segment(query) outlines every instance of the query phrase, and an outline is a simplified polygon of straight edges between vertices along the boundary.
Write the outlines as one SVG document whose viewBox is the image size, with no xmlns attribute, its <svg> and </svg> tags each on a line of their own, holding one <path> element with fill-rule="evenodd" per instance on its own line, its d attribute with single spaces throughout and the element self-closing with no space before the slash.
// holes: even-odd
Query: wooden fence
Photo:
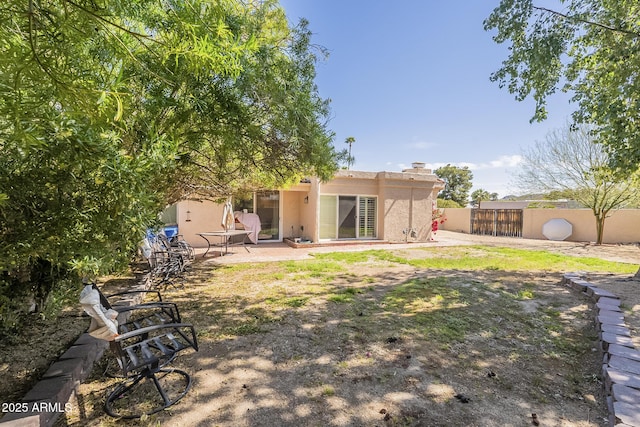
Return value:
<svg viewBox="0 0 640 427">
<path fill-rule="evenodd" d="M 523 223 L 523 209 L 471 209 L 471 234 L 500 236 L 517 237 L 522 237 Z"/>
</svg>

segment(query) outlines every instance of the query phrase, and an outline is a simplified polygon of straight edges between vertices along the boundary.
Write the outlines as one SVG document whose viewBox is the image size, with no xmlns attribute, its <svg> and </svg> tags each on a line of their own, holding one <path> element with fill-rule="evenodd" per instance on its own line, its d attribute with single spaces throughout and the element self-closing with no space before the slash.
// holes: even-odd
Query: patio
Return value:
<svg viewBox="0 0 640 427">
<path fill-rule="evenodd" d="M 597 246 L 582 242 L 556 241 L 533 239 L 474 235 L 445 230 L 439 230 L 434 241 L 405 243 L 391 243 L 380 241 L 342 241 L 337 244 L 333 242 L 327 242 L 307 248 L 303 247 L 293 248 L 285 243 L 259 243 L 255 245 L 247 244 L 248 252 L 241 248 L 235 247 L 231 254 L 223 257 L 207 255 L 205 262 L 221 264 L 231 264 L 247 262 L 256 262 L 311 259 L 313 253 L 324 253 L 337 251 L 344 252 L 362 251 L 372 249 L 401 249 L 421 247 L 435 247 L 469 245 L 507 246 L 528 249 L 546 250 L 554 252 L 579 256 L 592 256 L 608 260 L 640 264 L 640 251 L 636 245 L 605 245 Z M 207 248 L 196 248 L 196 254 L 200 256 L 205 252 Z"/>
</svg>

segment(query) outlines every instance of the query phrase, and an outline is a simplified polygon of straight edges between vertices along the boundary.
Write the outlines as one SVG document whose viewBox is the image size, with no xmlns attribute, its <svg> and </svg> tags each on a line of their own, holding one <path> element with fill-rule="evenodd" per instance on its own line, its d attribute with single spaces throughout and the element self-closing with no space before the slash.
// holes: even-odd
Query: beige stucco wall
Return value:
<svg viewBox="0 0 640 427">
<path fill-rule="evenodd" d="M 381 213 L 382 222 L 381 227 L 383 233 L 382 238 L 391 242 L 427 241 L 431 236 L 432 213 L 436 194 L 445 185 L 429 169 L 416 168 L 405 170 L 401 173 L 393 172 L 381 172 L 377 174 L 381 198 L 384 202 L 383 209 Z"/>
<path fill-rule="evenodd" d="M 309 204 L 304 211 L 302 220 L 305 225 L 305 228 L 303 237 L 307 238 L 316 243 L 319 239 L 319 220 L 320 198 L 320 180 L 316 178 L 311 180 L 311 188 L 309 198 Z"/>
<path fill-rule="evenodd" d="M 315 214 L 316 202 L 311 191 L 285 191 L 282 193 L 283 201 L 283 210 L 282 214 L 283 222 L 283 238 L 289 238 L 294 237 L 311 239 L 314 232 Z"/>
<path fill-rule="evenodd" d="M 305 193 L 293 191 L 284 191 L 282 194 L 283 204 L 282 202 L 283 209 L 283 213 L 281 213 L 283 220 L 283 233 L 285 238 L 295 237 L 299 237 L 300 223 L 300 205 L 303 204 Z"/>
<path fill-rule="evenodd" d="M 485 209 L 527 209 L 531 206 L 532 209 L 539 207 L 547 209 L 551 207 L 567 209 L 570 208 L 570 201 L 554 201 L 540 200 L 518 201 L 501 201 L 480 201 L 480 208 Z"/>
<path fill-rule="evenodd" d="M 281 203 L 282 237 L 302 237 L 315 242 L 319 241 L 319 213 L 320 195 L 342 195 L 377 196 L 377 238 L 390 241 L 427 241 L 431 236 L 431 218 L 434 196 L 443 185 L 430 171 L 423 169 L 412 169 L 401 173 L 395 172 L 377 172 L 339 171 L 331 182 L 322 183 L 317 179 L 312 179 L 307 183 L 302 183 L 281 191 Z M 177 207 L 177 217 L 180 234 L 191 244 L 196 247 L 206 246 L 206 242 L 195 233 L 220 230 L 223 205 L 210 202 L 181 201 Z M 188 210 L 191 221 L 186 221 Z M 411 229 L 415 230 L 415 235 L 410 234 Z"/>
<path fill-rule="evenodd" d="M 369 183 L 346 180 L 333 184 L 329 187 L 334 194 L 378 195 L 378 238 L 390 241 L 421 241 L 429 238 L 431 229 L 432 186 L 425 184 L 417 187 L 413 183 L 384 178 L 377 181 L 374 189 Z M 297 237 L 305 237 L 314 241 L 318 240 L 317 230 L 319 198 L 319 189 L 324 193 L 328 185 L 314 181 L 305 186 L 283 191 L 283 237 L 290 237 L 292 225 Z M 542 226 L 552 218 L 563 218 L 572 224 L 573 234 L 566 240 L 583 242 L 596 241 L 595 220 L 591 211 L 587 209 L 523 209 L 523 238 L 546 239 L 542 234 Z M 177 220 L 180 234 L 194 247 L 206 247 L 206 242 L 195 233 L 201 232 L 221 230 L 222 205 L 209 201 L 183 201 L 177 204 Z M 605 224 L 604 243 L 627 243 L 640 242 L 640 209 L 627 209 L 615 211 Z M 470 233 L 470 208 L 445 208 L 444 214 L 447 219 L 440 229 Z M 402 229 L 416 228 L 416 238 L 403 234 Z M 187 210 L 189 215 L 191 221 L 187 221 Z M 303 200 L 308 196 L 308 204 Z"/>
<path fill-rule="evenodd" d="M 320 184 L 319 188 L 320 194 L 378 196 L 377 227 L 377 238 L 393 242 L 414 241 L 425 241 L 429 239 L 431 231 L 431 218 L 434 196 L 434 186 L 441 187 L 434 174 L 421 171 L 414 173 L 375 172 L 340 171 L 332 181 Z M 411 229 L 415 230 L 415 235 L 410 234 Z"/>
<path fill-rule="evenodd" d="M 381 216 L 383 222 L 382 226 L 383 238 L 389 241 L 425 241 L 429 239 L 431 231 L 431 220 L 432 208 L 431 187 L 412 187 L 410 183 L 392 182 L 381 180 L 380 185 L 381 200 L 383 200 Z M 415 235 L 411 235 L 411 230 L 415 231 Z M 407 234 L 402 232 L 407 230 Z"/>
<path fill-rule="evenodd" d="M 376 180 L 376 174 L 367 172 L 353 172 L 344 176 L 339 176 L 328 182 L 320 184 L 320 192 L 324 195 L 332 194 L 341 195 L 378 195 L 378 183 Z"/>
<path fill-rule="evenodd" d="M 470 233 L 470 221 L 471 209 L 467 208 L 444 208 L 443 211 L 446 221 L 438 227 L 442 229 L 453 231 L 466 233 Z"/>
<path fill-rule="evenodd" d="M 606 220 L 604 230 L 605 243 L 621 243 L 640 242 L 640 209 L 625 209 L 614 212 L 611 217 Z M 595 222 L 592 223 L 595 230 Z"/>
<path fill-rule="evenodd" d="M 587 209 L 525 209 L 523 216 L 523 238 L 546 239 L 542 233 L 542 226 L 552 218 L 563 218 L 572 224 L 572 235 L 565 240 L 581 242 L 591 242 L 596 240 L 596 227 L 595 218 L 591 210 Z M 603 243 L 628 243 L 640 241 L 640 210 L 632 209 L 615 211 L 605 222 Z"/>
<path fill-rule="evenodd" d="M 542 226 L 548 221 L 555 218 L 563 218 L 572 224 L 572 234 L 566 241 L 587 242 L 592 242 L 596 240 L 596 232 L 595 219 L 591 210 L 587 209 L 523 209 L 523 237 L 534 239 L 547 239 L 542 233 Z M 640 209 L 625 209 L 616 211 L 606 220 L 604 232 L 604 243 L 629 243 L 640 242 Z M 470 233 L 470 222 L 471 208 L 447 208 L 443 210 L 448 220 L 442 225 L 442 229 L 466 233 Z"/>
<path fill-rule="evenodd" d="M 283 224 L 283 238 L 291 237 L 292 227 L 296 237 L 305 237 L 310 239 L 315 235 L 316 211 L 318 205 L 317 192 L 318 182 L 311 183 L 295 186 L 281 192 L 282 202 L 282 209 L 281 216 Z M 177 204 L 177 220 L 180 234 L 194 247 L 206 247 L 206 241 L 196 234 L 200 232 L 218 231 L 223 229 L 221 222 L 223 205 L 210 201 L 182 201 Z M 187 211 L 189 211 L 189 217 L 192 221 L 187 221 Z M 304 197 L 308 197 L 307 202 Z"/>
<path fill-rule="evenodd" d="M 201 232 L 216 231 L 224 229 L 221 223 L 223 208 L 223 204 L 218 204 L 211 201 L 182 201 L 177 204 L 177 217 L 179 232 L 188 243 L 195 247 L 207 247 L 205 240 L 195 234 Z M 191 221 L 186 221 L 188 216 Z M 186 214 L 189 210 L 189 215 Z"/>
</svg>

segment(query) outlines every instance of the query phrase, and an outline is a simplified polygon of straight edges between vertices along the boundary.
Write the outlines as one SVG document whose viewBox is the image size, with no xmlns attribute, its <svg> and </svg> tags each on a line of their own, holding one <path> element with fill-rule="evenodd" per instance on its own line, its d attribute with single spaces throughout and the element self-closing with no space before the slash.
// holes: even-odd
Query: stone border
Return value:
<svg viewBox="0 0 640 427">
<path fill-rule="evenodd" d="M 565 273 L 563 277 L 563 284 L 590 297 L 595 304 L 595 325 L 599 335 L 600 346 L 603 356 L 602 374 L 603 384 L 609 415 L 609 426 L 624 427 L 640 427 L 640 352 L 635 348 L 631 339 L 631 334 L 625 322 L 619 299 L 615 294 L 597 287 L 584 279 L 578 273 Z"/>
<path fill-rule="evenodd" d="M 94 338 L 85 332 L 50 366 L 41 379 L 19 402 L 15 402 L 13 410 L 6 413 L 0 420 L 1 427 L 52 427 L 61 414 L 67 411 L 79 410 L 77 408 L 67 407 L 67 403 L 76 389 L 90 374 L 94 365 L 102 356 L 104 352 L 109 346 L 108 342 Z M 144 297 L 143 293 L 119 300 L 114 306 L 131 306 L 141 303 Z M 133 291 L 148 290 L 149 285 L 148 281 L 142 280 L 140 284 L 129 290 Z M 125 322 L 131 313 L 125 312 L 119 315 L 119 322 Z"/>
</svg>

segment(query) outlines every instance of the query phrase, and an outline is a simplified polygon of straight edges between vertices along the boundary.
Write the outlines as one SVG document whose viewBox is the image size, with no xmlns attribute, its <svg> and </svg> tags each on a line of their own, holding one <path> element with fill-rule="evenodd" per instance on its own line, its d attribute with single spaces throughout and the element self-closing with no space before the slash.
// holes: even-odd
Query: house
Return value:
<svg viewBox="0 0 640 427">
<path fill-rule="evenodd" d="M 432 212 L 435 205 L 437 193 L 444 188 L 444 182 L 422 163 L 413 163 L 412 168 L 397 172 L 369 172 L 345 170 L 338 171 L 330 182 L 321 182 L 315 178 L 311 178 L 285 189 L 260 191 L 245 196 L 231 197 L 231 202 L 238 217 L 244 213 L 257 215 L 260 223 L 259 242 L 281 241 L 285 239 L 313 243 L 342 240 L 379 240 L 391 242 L 424 241 L 429 240 L 431 232 Z M 196 233 L 222 230 L 223 205 L 208 201 L 184 200 L 174 206 L 174 219 L 182 236 L 195 247 L 206 246 L 206 242 Z"/>
</svg>

